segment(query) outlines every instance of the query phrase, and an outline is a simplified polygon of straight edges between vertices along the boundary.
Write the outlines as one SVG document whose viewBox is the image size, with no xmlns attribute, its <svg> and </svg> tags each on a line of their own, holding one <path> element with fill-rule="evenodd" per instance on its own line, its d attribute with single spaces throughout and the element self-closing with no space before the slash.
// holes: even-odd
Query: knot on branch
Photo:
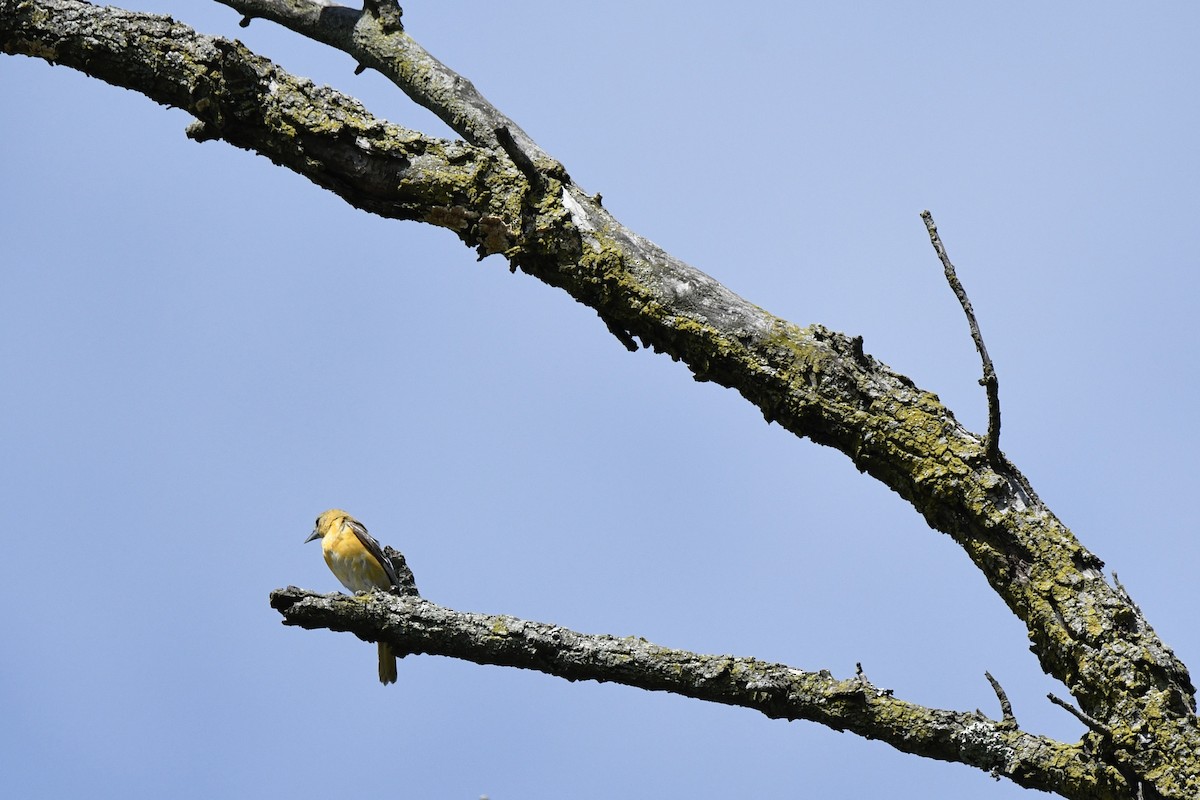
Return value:
<svg viewBox="0 0 1200 800">
<path fill-rule="evenodd" d="M 372 16 L 378 23 L 384 33 L 396 33 L 404 30 L 401 19 L 403 11 L 396 0 L 364 0 L 364 11 Z"/>
<path fill-rule="evenodd" d="M 402 553 L 390 546 L 384 545 L 383 551 L 386 558 L 391 562 L 397 578 L 397 583 L 393 593 L 408 597 L 419 597 L 420 595 L 415 583 L 415 578 Z"/>
</svg>

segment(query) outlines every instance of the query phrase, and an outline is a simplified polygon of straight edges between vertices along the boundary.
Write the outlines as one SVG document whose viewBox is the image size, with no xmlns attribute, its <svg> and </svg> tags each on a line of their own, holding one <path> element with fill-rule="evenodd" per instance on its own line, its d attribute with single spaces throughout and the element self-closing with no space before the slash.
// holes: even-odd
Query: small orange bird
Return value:
<svg viewBox="0 0 1200 800">
<path fill-rule="evenodd" d="M 364 525 L 341 509 L 330 509 L 321 514 L 316 520 L 314 529 L 305 542 L 321 539 L 324 559 L 333 573 L 346 588 L 356 593 L 399 588 L 400 584 L 392 563 L 386 558 L 378 541 L 370 535 Z M 380 641 L 378 645 L 378 669 L 380 682 L 386 685 L 397 680 L 396 656 L 389 645 Z"/>
</svg>

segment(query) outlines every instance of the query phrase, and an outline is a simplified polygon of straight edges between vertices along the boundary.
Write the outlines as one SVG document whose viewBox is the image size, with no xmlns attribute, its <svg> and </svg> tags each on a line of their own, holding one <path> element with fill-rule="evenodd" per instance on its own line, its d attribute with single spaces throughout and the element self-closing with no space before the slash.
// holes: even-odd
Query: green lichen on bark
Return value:
<svg viewBox="0 0 1200 800">
<path fill-rule="evenodd" d="M 768 715 L 810 720 L 885 740 L 906 751 L 973 764 L 1027 785 L 1078 798 L 1132 796 L 1142 782 L 1146 797 L 1192 798 L 1200 795 L 1200 741 L 1192 682 L 1187 671 L 1123 592 L 1108 585 L 1102 565 L 1042 503 L 1015 466 L 987 458 L 982 437 L 963 428 L 936 397 L 864 352 L 861 340 L 816 325 L 800 326 L 776 318 L 621 226 L 520 131 L 402 32 L 384 30 L 352 8 L 314 14 L 315 5 L 226 0 L 227 4 L 275 10 L 297 29 L 312 32 L 387 70 L 472 144 L 429 137 L 377 119 L 350 97 L 290 75 L 237 42 L 201 35 L 167 18 L 61 0 L 0 0 L 0 44 L 4 50 L 62 63 L 196 116 L 195 139 L 219 139 L 262 154 L 371 213 L 445 226 L 483 256 L 502 252 L 513 264 L 595 309 L 627 346 L 634 339 L 687 364 L 697 378 L 733 388 L 760 409 L 767 421 L 844 453 L 861 470 L 885 484 L 963 548 L 991 586 L 1025 624 L 1042 669 L 1065 684 L 1096 728 L 1080 746 L 1051 742 L 980 717 L 913 707 L 854 679 L 844 681 L 747 659 L 701 657 L 633 640 L 592 637 L 510 618 L 494 618 L 479 642 L 462 638 L 480 616 L 377 598 L 355 603 L 301 597 L 278 605 L 291 619 L 390 640 L 403 652 L 442 652 L 481 661 L 542 669 L 569 679 L 611 680 L 756 708 Z M 526 167 L 495 146 L 499 126 L 509 129 Z"/>
</svg>

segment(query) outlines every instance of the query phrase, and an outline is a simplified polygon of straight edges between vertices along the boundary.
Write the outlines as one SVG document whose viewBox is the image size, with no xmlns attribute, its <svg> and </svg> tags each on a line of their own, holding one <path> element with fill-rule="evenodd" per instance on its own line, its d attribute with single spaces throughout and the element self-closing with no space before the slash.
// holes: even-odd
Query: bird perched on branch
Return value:
<svg viewBox="0 0 1200 800">
<path fill-rule="evenodd" d="M 333 573 L 346 588 L 354 592 L 369 592 L 377 589 L 387 591 L 398 589 L 404 594 L 409 593 L 398 577 L 395 567 L 375 538 L 370 535 L 364 525 L 341 509 L 330 509 L 321 514 L 316 520 L 314 529 L 306 541 L 321 540 L 324 559 Z M 382 684 L 394 683 L 397 678 L 396 655 L 389 644 L 378 642 L 379 678 Z M 415 585 L 411 590 L 415 595 Z"/>
</svg>

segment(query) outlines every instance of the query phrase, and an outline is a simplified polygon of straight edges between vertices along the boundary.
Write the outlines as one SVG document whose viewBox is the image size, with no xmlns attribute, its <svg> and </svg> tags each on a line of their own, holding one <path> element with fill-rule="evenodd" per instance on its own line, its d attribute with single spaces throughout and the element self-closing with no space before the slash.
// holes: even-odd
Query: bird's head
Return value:
<svg viewBox="0 0 1200 800">
<path fill-rule="evenodd" d="M 306 543 L 322 538 L 329 533 L 339 530 L 350 517 L 348 513 L 339 509 L 330 509 L 317 516 L 313 531 L 305 541 Z"/>
</svg>

